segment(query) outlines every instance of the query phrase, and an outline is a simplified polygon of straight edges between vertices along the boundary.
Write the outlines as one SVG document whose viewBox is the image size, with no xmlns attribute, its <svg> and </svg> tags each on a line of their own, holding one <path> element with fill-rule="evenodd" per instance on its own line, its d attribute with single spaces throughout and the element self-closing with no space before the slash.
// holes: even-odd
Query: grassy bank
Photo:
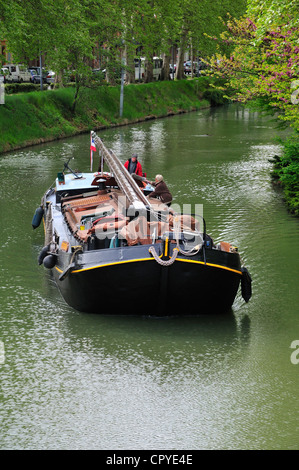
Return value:
<svg viewBox="0 0 299 470">
<path fill-rule="evenodd" d="M 75 91 L 73 87 L 47 91 L 37 91 L 5 96 L 5 104 L 0 105 L 0 153 L 27 146 L 73 135 L 93 129 L 98 129 L 141 121 L 147 119 L 161 117 L 182 112 L 186 112 L 215 104 L 222 104 L 223 100 L 221 96 L 210 84 L 211 80 L 206 77 L 201 77 L 197 79 L 168 82 L 159 82 L 144 84 L 126 85 L 124 91 L 124 100 L 123 117 L 119 118 L 120 86 L 113 87 L 104 85 L 96 88 L 85 88 L 80 90 L 80 98 L 77 104 L 75 113 L 71 112 Z"/>
</svg>

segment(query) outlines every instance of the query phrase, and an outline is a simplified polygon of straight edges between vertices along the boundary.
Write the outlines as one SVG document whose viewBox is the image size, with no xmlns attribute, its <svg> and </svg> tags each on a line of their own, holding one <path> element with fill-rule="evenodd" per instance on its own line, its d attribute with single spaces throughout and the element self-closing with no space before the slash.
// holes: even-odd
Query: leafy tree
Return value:
<svg viewBox="0 0 299 470">
<path fill-rule="evenodd" d="M 211 61 L 214 73 L 227 79 L 226 89 L 234 90 L 231 97 L 244 103 L 256 103 L 259 109 L 265 109 L 276 116 L 284 125 L 292 127 L 295 131 L 285 142 L 281 142 L 283 150 L 282 157 L 275 157 L 273 175 L 283 187 L 286 202 L 292 212 L 299 216 L 299 90 L 299 48 L 298 39 L 299 19 L 298 0 L 248 0 L 247 16 L 238 20 L 230 19 L 228 23 L 228 31 L 221 35 L 221 44 L 226 44 L 232 49 L 229 54 L 218 53 Z"/>
<path fill-rule="evenodd" d="M 221 40 L 230 45 L 234 48 L 230 55 L 219 54 L 211 61 L 215 74 L 228 78 L 228 85 L 235 90 L 234 98 L 245 103 L 254 100 L 262 107 L 272 111 L 282 120 L 288 123 L 295 128 L 299 129 L 298 85 L 299 71 L 299 52 L 298 37 L 299 15 L 294 1 L 290 3 L 283 0 L 271 0 L 263 1 L 253 0 L 249 2 L 248 16 L 240 19 L 232 19 L 227 23 L 228 31 L 221 35 Z"/>
<path fill-rule="evenodd" d="M 36 58 L 45 48 L 50 39 L 51 30 L 47 28 L 51 23 L 49 20 L 49 14 L 51 15 L 54 3 L 49 0 L 48 4 L 40 0 L 28 0 L 24 9 L 24 3 L 20 0 L 8 0 L 5 2 L 1 2 L 0 9 L 0 19 L 1 17 L 0 29 L 1 37 L 6 39 L 8 43 L 8 49 L 13 55 L 15 61 L 21 61 Z"/>
<path fill-rule="evenodd" d="M 169 77 L 170 50 L 171 46 L 179 47 L 179 60 L 177 70 L 177 78 L 184 78 L 183 69 L 183 60 L 185 52 L 191 47 L 195 55 L 206 56 L 215 51 L 215 42 L 203 34 L 212 30 L 214 34 L 223 30 L 223 24 L 218 16 L 224 16 L 228 13 L 239 15 L 245 12 L 246 0 L 216 0 L 212 3 L 208 0 L 173 0 L 169 1 L 161 0 L 119 0 L 119 8 L 122 12 L 122 37 L 126 45 L 127 65 L 129 66 L 136 54 L 136 49 L 140 46 L 138 55 L 146 56 L 146 81 L 152 81 L 151 59 L 155 55 L 161 54 L 165 60 L 164 75 L 165 79 Z"/>
<path fill-rule="evenodd" d="M 178 0 L 172 0 L 172 2 L 165 2 L 165 0 L 132 0 L 123 6 L 124 10 L 124 26 L 123 31 L 125 42 L 127 49 L 127 63 L 132 62 L 132 58 L 137 57 L 146 57 L 146 74 L 145 81 L 152 81 L 153 77 L 152 64 L 152 58 L 156 55 L 166 55 L 169 63 L 169 50 L 173 42 L 177 39 L 178 35 L 176 34 L 178 22 Z M 120 1 L 121 5 L 125 2 Z"/>
<path fill-rule="evenodd" d="M 170 48 L 174 45 L 179 46 L 179 58 L 177 70 L 177 78 L 184 78 L 182 70 L 184 53 L 191 46 L 195 56 L 199 53 L 204 56 L 215 50 L 215 43 L 203 34 L 208 31 L 218 32 L 222 26 L 219 17 L 224 15 L 228 11 L 234 14 L 240 14 L 247 0 L 216 0 L 212 3 L 208 0 L 173 0 L 169 1 L 161 0 L 25 0 L 7 0 L 0 5 L 1 29 L 1 36 L 7 38 L 8 46 L 16 61 L 24 61 L 38 57 L 41 52 L 45 55 L 47 66 L 54 69 L 60 78 L 63 70 L 75 71 L 76 89 L 74 107 L 82 85 L 87 85 L 90 81 L 91 75 L 90 64 L 101 55 L 101 66 L 106 68 L 107 78 L 110 83 L 115 83 L 115 77 L 120 75 L 122 57 L 126 56 L 127 76 L 131 82 L 134 78 L 134 59 L 137 49 L 147 60 L 146 81 L 152 81 L 152 59 L 154 55 L 162 54 L 165 60 L 164 77 L 169 77 Z"/>
<path fill-rule="evenodd" d="M 226 29 L 223 20 L 229 12 L 233 16 L 238 17 L 245 13 L 246 5 L 246 0 L 215 0 L 212 2 L 205 0 L 180 0 L 181 12 L 181 31 L 179 43 L 179 53 L 176 76 L 178 79 L 183 78 L 183 62 L 184 54 L 191 45 L 194 57 L 198 56 L 205 58 L 216 52 L 216 44 L 212 37 L 218 35 Z"/>
<path fill-rule="evenodd" d="M 5 4 L 1 4 L 1 35 L 7 39 L 8 48 L 13 54 L 15 61 L 26 61 L 37 57 L 42 53 L 46 58 L 46 65 L 56 71 L 60 77 L 64 71 L 70 70 L 75 75 L 75 94 L 73 106 L 74 112 L 80 88 L 90 82 L 91 74 L 91 64 L 96 54 L 96 44 L 107 43 L 107 57 L 113 57 L 110 51 L 115 50 L 119 42 L 119 35 L 122 25 L 117 4 L 112 3 L 107 0 L 27 0 L 25 6 L 23 0 L 7 0 Z M 103 12 L 109 12 L 103 16 Z"/>
</svg>

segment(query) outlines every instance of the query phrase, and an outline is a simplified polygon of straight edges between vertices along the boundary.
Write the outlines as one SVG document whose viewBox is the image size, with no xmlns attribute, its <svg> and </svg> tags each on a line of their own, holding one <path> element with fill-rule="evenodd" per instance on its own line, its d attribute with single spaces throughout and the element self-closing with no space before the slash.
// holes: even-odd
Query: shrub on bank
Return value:
<svg viewBox="0 0 299 470">
<path fill-rule="evenodd" d="M 299 133 L 296 133 L 286 140 L 281 142 L 283 149 L 283 153 L 281 157 L 275 157 L 274 166 L 272 176 L 275 181 L 282 186 L 286 203 L 290 211 L 297 216 L 299 216 Z"/>
<path fill-rule="evenodd" d="M 39 91 L 40 89 L 40 84 L 36 84 L 29 82 L 21 83 L 6 83 L 5 86 L 5 93 L 11 95 L 9 94 L 25 93 L 35 91 Z M 49 86 L 48 84 L 44 84 L 42 89 L 46 90 Z"/>
</svg>

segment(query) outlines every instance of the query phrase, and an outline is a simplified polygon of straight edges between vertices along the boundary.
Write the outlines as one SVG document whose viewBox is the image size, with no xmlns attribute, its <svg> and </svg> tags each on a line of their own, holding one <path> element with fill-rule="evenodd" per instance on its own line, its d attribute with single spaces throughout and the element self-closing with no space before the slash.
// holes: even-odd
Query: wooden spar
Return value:
<svg viewBox="0 0 299 470">
<path fill-rule="evenodd" d="M 100 150 L 104 158 L 119 186 L 124 193 L 128 200 L 131 205 L 136 209 L 148 209 L 150 205 L 149 202 L 131 175 L 117 157 L 112 151 L 107 149 L 101 139 L 97 135 L 93 130 L 91 133 L 95 144 Z"/>
</svg>

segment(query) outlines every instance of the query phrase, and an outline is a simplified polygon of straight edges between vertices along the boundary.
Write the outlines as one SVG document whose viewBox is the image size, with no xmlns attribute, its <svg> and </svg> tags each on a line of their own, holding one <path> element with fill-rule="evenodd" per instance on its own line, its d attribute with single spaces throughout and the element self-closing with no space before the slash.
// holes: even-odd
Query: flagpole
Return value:
<svg viewBox="0 0 299 470">
<path fill-rule="evenodd" d="M 104 163 L 104 159 L 102 154 L 101 153 L 100 151 L 99 154 L 101 158 L 101 172 L 103 175 Z"/>
<path fill-rule="evenodd" d="M 90 132 L 90 170 L 92 173 L 93 161 L 93 148 L 92 135 Z"/>
</svg>

